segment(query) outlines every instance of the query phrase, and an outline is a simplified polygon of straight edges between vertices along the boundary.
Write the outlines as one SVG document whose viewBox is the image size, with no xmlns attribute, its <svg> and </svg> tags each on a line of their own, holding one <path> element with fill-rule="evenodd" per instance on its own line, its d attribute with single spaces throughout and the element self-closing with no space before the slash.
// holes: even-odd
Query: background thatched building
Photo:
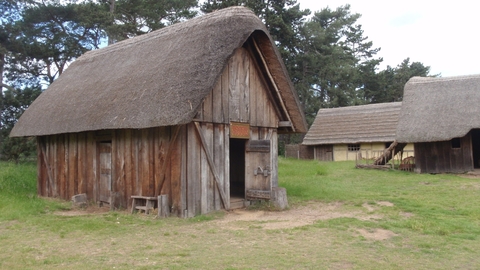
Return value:
<svg viewBox="0 0 480 270">
<path fill-rule="evenodd" d="M 429 78 L 415 77 L 409 80 L 405 86 L 403 103 L 397 130 L 397 141 L 402 142 L 415 143 L 415 155 L 416 171 L 423 173 L 464 172 L 480 167 L 480 75 L 474 76 L 465 76 L 441 78 Z"/>
<path fill-rule="evenodd" d="M 315 159 L 325 161 L 331 161 L 354 160 L 358 157 L 358 152 L 361 152 L 363 158 L 371 158 L 375 151 L 378 155 L 395 140 L 395 133 L 402 102 L 393 102 L 391 103 L 384 103 L 355 106 L 336 108 L 320 109 L 318 112 L 314 122 L 305 136 L 302 144 L 309 146 L 314 149 L 313 154 Z M 409 151 L 413 150 L 411 145 L 407 145 L 404 150 Z"/>
<path fill-rule="evenodd" d="M 223 208 L 230 208 L 231 198 L 237 196 L 242 199 L 268 198 L 273 187 L 277 186 L 277 133 L 306 132 L 306 123 L 296 95 L 279 53 L 261 20 L 248 9 L 236 7 L 216 12 L 115 44 L 103 49 L 86 53 L 72 64 L 27 110 L 12 131 L 11 136 L 38 136 L 38 191 L 40 195 L 68 199 L 75 194 L 86 193 L 89 199 L 125 208 L 129 206 L 132 195 L 155 196 L 162 194 L 169 194 L 169 210 L 180 216 L 192 216 Z"/>
</svg>

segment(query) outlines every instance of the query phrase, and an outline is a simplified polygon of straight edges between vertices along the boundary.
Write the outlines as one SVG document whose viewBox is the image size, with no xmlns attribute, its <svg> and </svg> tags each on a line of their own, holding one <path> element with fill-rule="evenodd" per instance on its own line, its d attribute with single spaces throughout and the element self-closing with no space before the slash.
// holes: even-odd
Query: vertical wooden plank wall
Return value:
<svg viewBox="0 0 480 270">
<path fill-rule="evenodd" d="M 176 143 L 172 146 L 179 149 L 172 149 L 171 157 L 166 157 L 172 135 L 173 128 L 168 127 L 139 130 L 120 130 L 112 131 L 112 192 L 114 192 L 115 207 L 127 208 L 131 204 L 131 195 L 157 196 L 157 189 L 161 187 L 160 194 L 168 194 L 172 203 L 181 204 L 180 196 L 181 158 L 181 143 Z M 89 200 L 98 201 L 97 143 L 98 139 L 94 132 L 64 134 L 39 137 L 37 141 L 38 145 L 38 194 L 42 196 L 58 197 L 69 201 L 74 194 L 86 193 Z M 53 186 L 50 185 L 47 168 L 50 168 Z M 164 162 L 168 162 L 165 173 L 160 173 Z M 175 182 L 175 192 L 170 189 Z M 181 208 L 177 204 L 174 208 Z"/>
<path fill-rule="evenodd" d="M 205 99 L 200 110 L 196 117 L 197 121 L 228 124 L 231 122 L 244 122 L 257 127 L 272 127 L 277 128 L 279 119 L 272 102 L 269 97 L 268 88 L 257 65 L 245 48 L 239 48 L 231 58 L 213 90 Z"/>
<path fill-rule="evenodd" d="M 207 145 L 213 156 L 215 167 L 220 179 L 226 196 L 226 204 L 230 201 L 229 194 L 230 190 L 229 173 L 229 130 L 228 126 L 231 122 L 244 122 L 250 124 L 252 131 L 250 139 L 267 139 L 271 140 L 272 153 L 270 163 L 272 171 L 272 186 L 278 186 L 278 169 L 277 134 L 276 130 L 279 118 L 270 98 L 269 90 L 257 65 L 246 48 L 239 48 L 231 58 L 212 92 L 206 97 L 195 119 L 201 123 L 201 129 L 206 141 Z M 207 161 L 206 155 L 196 134 L 193 124 L 188 124 L 187 143 L 188 154 L 186 164 L 186 207 L 189 216 L 206 213 L 216 209 L 224 208 L 210 167 Z"/>
<path fill-rule="evenodd" d="M 225 200 L 229 208 L 229 193 L 230 189 L 229 184 L 229 142 L 228 125 L 221 124 L 203 123 L 200 124 L 200 131 L 205 140 L 206 147 L 210 153 L 214 166 L 213 166 L 219 178 L 219 185 L 217 185 L 212 169 L 207 158 L 207 154 L 197 133 L 194 123 L 187 124 L 186 148 L 188 149 L 186 159 L 186 171 L 185 186 L 186 208 L 188 217 L 206 213 L 224 208 L 222 200 L 218 189 L 222 187 L 226 196 Z"/>
<path fill-rule="evenodd" d="M 471 137 L 471 133 L 469 133 L 460 139 L 460 148 L 452 148 L 451 141 L 430 142 L 422 143 L 416 143 L 414 147 L 415 155 L 416 171 L 422 173 L 433 173 L 456 172 L 463 172 L 473 170 L 473 159 Z"/>
</svg>

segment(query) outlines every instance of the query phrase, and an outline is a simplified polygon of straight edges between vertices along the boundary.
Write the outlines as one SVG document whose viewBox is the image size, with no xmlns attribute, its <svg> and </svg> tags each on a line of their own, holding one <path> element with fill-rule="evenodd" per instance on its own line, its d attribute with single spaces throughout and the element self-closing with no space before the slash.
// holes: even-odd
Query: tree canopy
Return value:
<svg viewBox="0 0 480 270">
<path fill-rule="evenodd" d="M 84 53 L 121 40 L 144 34 L 193 17 L 202 12 L 206 13 L 230 6 L 245 6 L 253 10 L 264 22 L 278 47 L 299 97 L 309 124 L 311 124 L 319 108 L 337 107 L 402 100 L 404 83 L 413 76 L 439 76 L 429 74 L 431 68 L 419 62 L 412 62 L 407 58 L 397 66 L 379 70 L 383 59 L 376 56 L 379 51 L 367 37 L 358 21 L 361 15 L 351 12 L 348 4 L 335 9 L 325 8 L 312 14 L 309 9 L 302 9 L 296 0 L 206 0 L 199 6 L 197 0 L 84 0 L 74 1 L 46 0 L 2 0 L 0 4 L 0 61 L 1 102 L 0 144 L 6 145 L 9 131 L 18 118 L 39 93 L 60 76 L 70 63 Z M 0 156 L 7 157 L 6 150 L 0 150 Z"/>
</svg>

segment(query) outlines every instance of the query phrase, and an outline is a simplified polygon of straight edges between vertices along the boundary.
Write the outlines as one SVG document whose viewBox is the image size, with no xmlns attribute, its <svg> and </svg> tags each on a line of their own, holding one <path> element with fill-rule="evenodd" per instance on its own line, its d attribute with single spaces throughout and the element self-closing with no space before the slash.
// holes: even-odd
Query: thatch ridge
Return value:
<svg viewBox="0 0 480 270">
<path fill-rule="evenodd" d="M 480 75 L 468 75 L 466 76 L 460 76 L 440 78 L 424 77 L 413 77 L 405 84 L 403 103 L 399 121 L 397 128 L 397 140 L 400 142 L 423 142 L 446 141 L 455 138 L 465 136 L 471 129 L 480 128 L 480 110 L 478 106 L 480 103 Z"/>
<path fill-rule="evenodd" d="M 285 103 L 296 131 L 306 131 L 306 124 L 295 92 L 279 54 L 263 23 L 251 10 L 241 7 L 233 7 L 218 11 L 180 23 L 94 51 L 89 52 L 79 58 L 43 93 L 35 101 L 24 114 L 12 131 L 11 136 L 35 136 L 109 129 L 138 129 L 159 126 L 169 126 L 188 123 L 192 120 L 203 100 L 213 88 L 229 59 L 237 48 L 241 47 L 253 34 L 257 40 L 275 81 L 280 89 L 281 97 Z"/>
<path fill-rule="evenodd" d="M 395 138 L 395 131 L 397 124 L 401 106 L 401 102 L 392 102 L 390 103 L 384 103 L 353 106 L 337 108 L 328 108 L 319 110 L 313 124 L 307 133 L 303 141 L 303 145 L 341 144 L 366 143 L 379 142 L 392 142 Z"/>
</svg>

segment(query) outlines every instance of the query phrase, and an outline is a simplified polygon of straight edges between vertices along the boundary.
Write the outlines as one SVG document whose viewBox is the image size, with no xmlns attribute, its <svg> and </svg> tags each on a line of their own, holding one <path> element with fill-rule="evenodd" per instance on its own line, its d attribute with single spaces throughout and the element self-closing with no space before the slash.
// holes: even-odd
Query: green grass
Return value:
<svg viewBox="0 0 480 270">
<path fill-rule="evenodd" d="M 14 164 L 15 163 L 0 162 L 0 220 L 24 220 L 36 215 L 65 208 L 69 206 L 67 204 L 58 201 L 42 199 L 37 197 L 36 176 L 36 164 L 32 163 Z"/>
<path fill-rule="evenodd" d="M 382 171 L 367 169 L 354 169 L 352 162 L 328 162 L 305 161 L 301 162 L 291 159 L 281 159 L 279 167 L 280 185 L 287 189 L 289 198 L 295 201 L 318 200 L 327 202 L 340 201 L 357 206 L 364 202 L 379 201 L 388 201 L 394 204 L 394 208 L 386 213 L 391 219 L 380 222 L 381 226 L 388 228 L 409 229 L 425 234 L 450 235 L 454 237 L 462 237 L 477 239 L 480 234 L 480 179 L 469 179 L 447 174 L 428 175 L 397 171 Z M 399 213 L 411 213 L 414 217 L 404 220 Z"/>
<path fill-rule="evenodd" d="M 404 172 L 355 169 L 353 162 L 324 163 L 279 158 L 279 184 L 287 189 L 291 212 L 306 206 L 318 207 L 336 205 L 335 211 L 344 214 L 314 221 L 308 225 L 269 229 L 265 225 L 276 225 L 282 220 L 242 220 L 227 222 L 228 218 L 238 215 L 218 212 L 189 219 L 171 218 L 159 219 L 141 214 L 132 215 L 124 211 L 88 214 L 81 209 L 71 209 L 85 215 L 57 215 L 71 208 L 69 202 L 36 197 L 36 165 L 31 163 L 22 164 L 0 163 L 0 269 L 245 269 L 480 269 L 480 202 L 480 178 L 465 178 L 447 174 L 425 175 Z M 383 230 L 393 235 L 383 240 L 372 239 L 360 232 L 376 233 Z M 270 208 L 265 206 L 259 206 L 248 211 L 252 215 Z"/>
</svg>

